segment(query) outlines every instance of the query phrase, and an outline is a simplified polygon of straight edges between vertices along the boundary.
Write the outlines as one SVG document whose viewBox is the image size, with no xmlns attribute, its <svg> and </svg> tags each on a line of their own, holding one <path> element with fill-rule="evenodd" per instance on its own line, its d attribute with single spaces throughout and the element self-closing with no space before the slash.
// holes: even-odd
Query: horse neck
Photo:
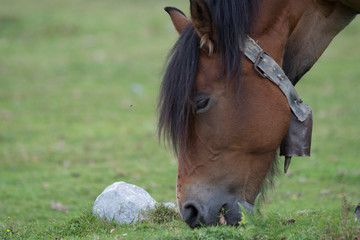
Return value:
<svg viewBox="0 0 360 240">
<path fill-rule="evenodd" d="M 294 85 L 298 82 L 305 73 L 311 68 L 327 47 L 335 36 L 352 21 L 356 14 L 356 11 L 340 3 L 308 0 L 298 1 L 282 0 L 263 1 L 259 9 L 258 18 L 254 27 L 253 38 L 258 41 L 260 46 L 270 54 L 284 70 L 287 75 Z"/>
<path fill-rule="evenodd" d="M 258 13 L 256 17 L 251 35 L 253 39 L 255 39 L 261 47 L 275 59 L 280 66 L 282 66 L 286 44 L 289 38 L 306 7 L 305 3 L 312 0 L 308 0 L 298 1 L 299 3 L 297 8 L 294 7 L 294 1 L 286 0 L 271 0 L 269 1 L 262 1 L 262 3 L 259 7 Z"/>
</svg>

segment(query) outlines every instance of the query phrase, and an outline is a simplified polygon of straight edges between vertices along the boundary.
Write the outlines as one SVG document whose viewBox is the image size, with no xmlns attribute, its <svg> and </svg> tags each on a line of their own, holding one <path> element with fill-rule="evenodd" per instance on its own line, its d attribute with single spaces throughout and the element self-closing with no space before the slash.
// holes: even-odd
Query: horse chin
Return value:
<svg viewBox="0 0 360 240">
<path fill-rule="evenodd" d="M 225 210 L 224 219 L 220 218 L 219 224 L 220 223 L 221 225 L 224 220 L 225 220 L 226 225 L 229 225 L 238 226 L 242 219 L 244 211 L 249 213 L 253 213 L 253 211 L 254 205 L 249 203 L 245 201 L 235 201 L 230 208 L 227 208 L 225 205 Z"/>
</svg>

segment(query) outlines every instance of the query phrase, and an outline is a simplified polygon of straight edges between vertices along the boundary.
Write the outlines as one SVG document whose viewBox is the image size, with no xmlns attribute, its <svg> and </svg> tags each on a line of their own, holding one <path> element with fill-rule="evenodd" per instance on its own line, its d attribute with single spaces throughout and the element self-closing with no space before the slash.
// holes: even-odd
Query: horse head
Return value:
<svg viewBox="0 0 360 240">
<path fill-rule="evenodd" d="M 276 153 L 288 130 L 290 119 L 290 109 L 288 101 L 277 85 L 261 76 L 254 68 L 253 63 L 247 60 L 242 52 L 248 35 L 255 39 L 279 65 L 283 66 L 283 59 L 295 58 L 301 45 L 295 41 L 291 41 L 293 32 L 299 35 L 301 31 L 296 28 L 309 6 L 316 8 L 309 3 L 314 1 L 302 1 L 307 3 L 295 3 L 295 1 L 264 1 L 244 0 L 238 1 L 190 0 L 191 19 L 187 18 L 181 11 L 175 8 L 166 8 L 180 37 L 170 54 L 167 69 L 162 83 L 160 101 L 159 135 L 163 134 L 171 142 L 178 157 L 177 190 L 177 201 L 181 215 L 191 228 L 201 225 L 213 225 L 221 222 L 236 225 L 242 218 L 241 209 L 252 211 L 254 202 L 269 178 L 273 175 Z M 308 61 L 305 65 L 299 64 L 299 70 L 292 66 L 290 70 L 296 79 L 303 69 L 309 69 L 315 61 Z"/>
</svg>

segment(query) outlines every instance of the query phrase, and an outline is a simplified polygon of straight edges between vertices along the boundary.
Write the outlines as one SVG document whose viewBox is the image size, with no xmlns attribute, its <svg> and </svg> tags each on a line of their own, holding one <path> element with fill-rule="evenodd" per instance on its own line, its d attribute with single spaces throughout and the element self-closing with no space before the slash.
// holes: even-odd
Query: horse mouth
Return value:
<svg viewBox="0 0 360 240">
<path fill-rule="evenodd" d="M 222 211 L 220 211 L 219 216 L 219 225 L 227 225 L 227 222 L 225 217 Z"/>
<path fill-rule="evenodd" d="M 196 201 L 188 201 L 184 203 L 180 210 L 181 215 L 184 221 L 192 228 L 204 226 L 219 225 L 225 225 L 238 226 L 243 217 L 244 211 L 251 212 L 253 211 L 253 205 L 245 201 L 240 201 L 233 198 L 233 199 L 222 205 L 217 205 L 215 201 L 211 201 L 209 205 L 202 204 Z"/>
<path fill-rule="evenodd" d="M 223 206 L 220 211 L 218 215 L 218 224 L 221 225 L 231 225 L 238 226 L 240 221 L 242 220 L 243 214 L 243 209 L 247 212 L 252 213 L 253 211 L 254 205 L 249 203 L 245 201 L 235 201 L 231 206 L 230 204 L 230 208 L 226 208 L 226 205 Z"/>
</svg>

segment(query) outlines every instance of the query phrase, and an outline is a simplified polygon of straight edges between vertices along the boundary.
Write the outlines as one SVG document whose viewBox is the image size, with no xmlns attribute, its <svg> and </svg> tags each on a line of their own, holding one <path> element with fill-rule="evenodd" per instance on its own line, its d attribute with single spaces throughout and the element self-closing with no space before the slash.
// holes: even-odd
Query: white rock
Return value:
<svg viewBox="0 0 360 240">
<path fill-rule="evenodd" d="M 177 209 L 176 203 L 175 205 L 173 202 L 167 202 L 162 204 L 164 205 L 164 206 L 169 208 L 176 209 Z"/>
<path fill-rule="evenodd" d="M 156 202 L 150 195 L 150 194 L 143 189 L 135 185 L 122 182 L 116 182 L 105 189 L 97 198 L 94 204 L 93 210 L 93 214 L 101 218 L 105 217 L 108 221 L 115 220 L 118 224 L 131 223 L 137 223 L 143 220 L 144 216 L 142 213 L 149 209 L 154 209 Z"/>
</svg>

